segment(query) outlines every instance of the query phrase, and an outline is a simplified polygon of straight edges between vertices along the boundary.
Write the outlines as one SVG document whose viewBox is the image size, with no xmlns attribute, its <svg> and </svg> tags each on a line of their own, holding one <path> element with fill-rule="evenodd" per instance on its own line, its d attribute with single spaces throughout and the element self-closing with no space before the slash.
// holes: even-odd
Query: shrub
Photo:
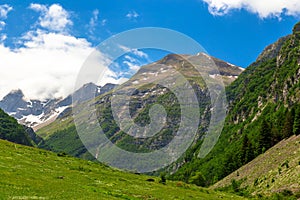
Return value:
<svg viewBox="0 0 300 200">
<path fill-rule="evenodd" d="M 204 176 L 203 177 L 202 173 L 198 172 L 197 171 L 195 175 L 191 177 L 190 181 L 191 183 L 196 185 L 199 186 L 204 187 L 206 184 L 206 180 Z"/>
<path fill-rule="evenodd" d="M 284 167 L 289 168 L 289 161 L 287 160 L 280 166 L 282 167 L 286 166 Z"/>
<path fill-rule="evenodd" d="M 160 179 L 160 183 L 165 184 L 166 184 L 166 174 L 165 173 L 161 173 L 160 175 L 161 181 Z"/>
<path fill-rule="evenodd" d="M 233 191 L 235 192 L 239 192 L 239 186 L 238 182 L 234 179 L 232 179 L 231 182 L 231 186 Z"/>
</svg>

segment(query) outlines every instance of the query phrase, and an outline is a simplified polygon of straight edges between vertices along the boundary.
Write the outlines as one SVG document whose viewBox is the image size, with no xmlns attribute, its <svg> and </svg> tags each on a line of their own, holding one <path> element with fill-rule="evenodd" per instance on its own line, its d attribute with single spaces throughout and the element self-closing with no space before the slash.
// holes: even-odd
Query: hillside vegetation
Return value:
<svg viewBox="0 0 300 200">
<path fill-rule="evenodd" d="M 169 181 L 165 184 L 159 183 L 160 178 L 155 178 L 143 175 L 137 175 L 119 171 L 98 163 L 78 159 L 61 154 L 57 154 L 39 149 L 24 146 L 0 140 L 0 199 L 110 199 L 206 199 L 244 199 L 234 195 L 201 188 L 180 182 L 173 182 Z"/>
<path fill-rule="evenodd" d="M 229 110 L 222 133 L 218 142 L 210 154 L 204 159 L 199 159 L 194 156 L 192 160 L 181 168 L 172 178 L 184 180 L 191 182 L 196 178 L 201 177 L 200 181 L 196 183 L 200 185 L 210 185 L 215 183 L 245 164 L 249 162 L 282 140 L 290 137 L 295 134 L 300 134 L 300 65 L 300 33 L 295 31 L 292 35 L 282 38 L 275 43 L 267 47 L 263 53 L 258 58 L 256 62 L 251 65 L 230 85 L 226 88 L 229 105 Z"/>
<path fill-rule="evenodd" d="M 35 143 L 32 139 L 29 134 L 23 126 L 18 124 L 16 119 L 12 117 L 11 117 L 2 110 L 0 108 L 0 139 L 11 141 L 17 143 L 26 145 L 31 146 L 35 145 Z M 34 132 L 32 136 L 34 137 L 35 133 L 34 135 Z"/>
<path fill-rule="evenodd" d="M 217 182 L 265 152 L 270 148 L 283 140 L 300 133 L 300 32 L 295 27 L 293 33 L 280 39 L 266 48 L 254 63 L 241 73 L 236 80 L 226 87 L 226 91 L 229 105 L 228 112 L 222 133 L 213 150 L 203 159 L 197 158 L 205 132 L 209 124 L 210 108 L 210 98 L 202 79 L 189 64 L 183 62 L 175 55 L 170 55 L 158 62 L 143 68 L 126 83 L 129 85 L 135 83 L 141 84 L 150 75 L 155 76 L 153 72 L 160 71 L 158 78 L 165 79 L 169 74 L 160 66 L 159 62 L 169 65 L 174 65 L 183 74 L 187 77 L 196 92 L 200 106 L 201 123 L 198 129 L 198 136 L 188 151 L 176 163 L 163 170 L 169 174 L 169 178 L 195 184 L 199 186 L 209 186 Z M 132 152 L 146 152 L 159 149 L 171 141 L 174 136 L 180 117 L 179 112 L 180 108 L 173 94 L 165 88 L 151 85 L 147 85 L 138 89 L 132 96 L 130 107 L 131 114 L 137 124 L 142 125 L 149 124 L 149 108 L 157 101 L 166 107 L 168 125 L 153 138 L 139 139 L 132 138 L 120 130 L 113 118 L 110 106 L 110 100 L 111 94 L 97 97 L 95 102 L 97 110 L 97 117 L 107 137 L 119 147 Z M 87 152 L 82 147 L 79 137 L 74 132 L 75 128 L 71 115 L 69 115 L 38 131 L 40 135 L 46 136 L 45 148 L 57 151 L 65 151 L 70 154 L 81 157 L 88 157 Z M 222 77 L 230 77 L 234 74 L 238 75 L 237 67 L 219 67 Z M 86 110 L 80 114 L 89 115 Z M 226 72 L 229 68 L 230 73 Z"/>
<path fill-rule="evenodd" d="M 240 184 L 236 190 L 243 190 L 254 195 L 260 194 L 269 196 L 275 193 L 280 193 L 285 192 L 287 196 L 289 194 L 295 194 L 299 199 L 300 197 L 300 136 L 293 136 L 288 139 L 282 141 L 249 163 L 242 167 L 237 170 L 225 178 L 213 185 L 212 188 L 222 188 L 230 186 L 234 180 Z"/>
</svg>

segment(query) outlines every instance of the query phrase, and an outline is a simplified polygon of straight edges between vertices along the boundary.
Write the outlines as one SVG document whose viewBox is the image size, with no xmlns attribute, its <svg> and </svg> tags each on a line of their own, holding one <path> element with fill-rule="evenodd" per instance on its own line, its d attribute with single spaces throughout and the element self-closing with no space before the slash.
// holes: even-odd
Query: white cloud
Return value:
<svg viewBox="0 0 300 200">
<path fill-rule="evenodd" d="M 96 9 L 93 11 L 93 15 L 91 19 L 90 20 L 89 24 L 90 32 L 93 32 L 94 31 L 96 26 L 97 26 L 98 22 L 99 11 L 100 10 Z"/>
<path fill-rule="evenodd" d="M 136 72 L 140 69 L 140 65 L 136 64 L 133 63 L 128 61 L 124 61 L 123 63 L 127 65 L 128 65 L 129 69 L 135 72 Z"/>
<path fill-rule="evenodd" d="M 101 25 L 104 26 L 106 25 L 107 21 L 107 19 L 103 19 L 101 22 Z"/>
<path fill-rule="evenodd" d="M 39 25 L 44 28 L 45 28 L 50 31 L 65 32 L 68 26 L 73 25 L 73 23 L 70 19 L 70 15 L 61 5 L 57 4 L 52 4 L 51 6 L 47 7 L 46 5 L 36 4 L 30 4 L 29 8 L 33 10 L 41 13 L 41 15 L 39 18 Z"/>
<path fill-rule="evenodd" d="M 147 59 L 149 58 L 148 54 L 145 53 L 145 52 L 135 49 L 133 49 L 132 52 L 133 54 L 139 57 Z"/>
<path fill-rule="evenodd" d="M 68 20 L 67 14 L 63 14 L 65 17 L 61 17 L 65 9 L 55 4 L 48 7 L 38 4 L 31 4 L 30 8 L 42 12 L 39 20 L 40 26 L 48 29 L 44 29 L 37 27 L 25 33 L 19 40 L 20 48 L 11 49 L 2 42 L 6 39 L 6 35 L 2 35 L 0 39 L 0 69 L 1 73 L 0 78 L 0 99 L 14 89 L 21 89 L 27 98 L 34 99 L 42 99 L 56 97 L 64 97 L 73 92 L 74 86 L 80 69 L 88 57 L 95 49 L 90 42 L 85 39 L 76 37 L 64 32 L 56 31 L 57 29 L 53 27 L 55 24 L 62 29 L 73 22 Z M 90 62 L 96 66 L 105 66 L 110 60 L 99 52 L 96 59 Z M 101 85 L 107 82 L 117 83 L 123 80 L 118 80 L 112 76 L 112 72 L 108 71 L 101 81 Z M 66 20 L 59 21 L 63 18 Z"/>
<path fill-rule="evenodd" d="M 107 21 L 107 19 L 104 19 L 100 20 L 99 17 L 100 13 L 98 9 L 95 9 L 92 14 L 92 17 L 91 17 L 89 22 L 86 26 L 87 31 L 88 29 L 89 34 L 89 38 L 95 41 L 98 41 L 99 39 L 95 34 L 96 29 L 99 25 L 104 26 L 106 25 Z"/>
<path fill-rule="evenodd" d="M 8 13 L 14 8 L 6 4 L 2 5 L 0 5 L 0 18 L 2 19 L 6 19 L 8 14 Z"/>
<path fill-rule="evenodd" d="M 0 31 L 2 31 L 6 25 L 5 21 L 2 20 L 7 19 L 7 16 L 10 11 L 14 9 L 10 6 L 6 4 L 3 5 L 0 5 Z"/>
<path fill-rule="evenodd" d="M 85 39 L 81 39 L 70 36 L 57 33 L 49 33 L 39 30 L 32 37 L 32 33 L 28 33 L 28 40 L 24 41 L 24 47 L 12 50 L 0 43 L 0 52 L 1 56 L 0 65 L 1 74 L 0 87 L 0 97 L 2 97 L 12 90 L 21 88 L 27 97 L 41 99 L 51 97 L 58 97 L 65 96 L 72 92 L 77 74 L 83 62 L 93 49 L 89 43 Z"/>
<path fill-rule="evenodd" d="M 123 73 L 127 75 L 132 75 L 136 73 L 140 68 L 142 66 L 148 63 L 152 62 L 150 59 L 148 54 L 140 50 L 136 49 L 132 49 L 128 47 L 121 45 L 117 46 L 124 51 L 127 55 L 124 56 L 125 60 L 122 63 L 128 66 L 128 72 Z"/>
<path fill-rule="evenodd" d="M 110 62 L 109 58 L 94 48 L 90 42 L 83 38 L 77 38 L 67 31 L 69 25 L 74 24 L 70 19 L 70 14 L 64 8 L 57 4 L 47 6 L 39 4 L 31 4 L 30 8 L 41 13 L 38 22 L 32 22 L 39 26 L 33 26 L 31 30 L 25 33 L 18 41 L 19 47 L 12 49 L 6 46 L 3 41 L 7 38 L 5 34 L 0 35 L 0 69 L 1 73 L 0 78 L 0 99 L 14 89 L 21 89 L 27 98 L 34 99 L 40 99 L 65 97 L 73 92 L 76 80 L 79 72 L 82 66 L 93 51 L 96 57 L 88 60 L 90 66 L 107 68 L 98 84 L 103 85 L 107 83 L 122 83 L 128 79 L 118 76 L 117 72 L 113 72 L 106 67 Z M 83 80 L 84 83 L 91 82 L 89 75 L 94 75 L 94 70 L 87 75 L 87 79 Z M 94 20 L 98 15 L 100 11 L 94 11 Z M 142 55 L 137 51 L 136 53 Z"/>
<path fill-rule="evenodd" d="M 298 0 L 202 0 L 208 4 L 210 13 L 214 15 L 223 15 L 227 14 L 232 10 L 246 9 L 248 11 L 259 15 L 260 18 L 275 17 L 281 18 L 280 17 L 281 15 L 298 16 L 300 15 L 300 1 Z"/>
<path fill-rule="evenodd" d="M 138 57 L 147 59 L 149 58 L 148 54 L 147 54 L 144 52 L 137 49 L 132 49 L 128 47 L 121 45 L 118 46 L 118 47 L 127 53 L 129 53 L 129 52 L 135 55 L 135 56 L 139 56 Z"/>
<path fill-rule="evenodd" d="M 48 33 L 39 29 L 34 32 L 32 31 L 27 33 L 23 40 L 23 47 L 12 50 L 0 43 L 0 56 L 1 54 L 0 65 L 1 76 L 0 81 L 0 98 L 1 98 L 14 89 L 21 89 L 27 98 L 34 99 L 40 99 L 64 97 L 73 92 L 76 80 L 79 72 L 83 64 L 91 53 L 95 51 L 95 50 L 87 40 L 69 35 L 65 35 L 58 33 Z M 90 64 L 97 67 L 103 66 L 104 68 L 110 62 L 108 58 L 99 52 L 96 58 L 89 60 Z M 114 73 L 108 70 L 102 79 L 100 80 L 99 84 L 103 85 L 109 82 L 114 83 L 118 83 L 122 80 L 112 76 Z M 92 81 L 87 77 L 85 83 Z"/>
<path fill-rule="evenodd" d="M 123 57 L 131 62 L 136 62 L 138 61 L 134 58 L 128 55 L 125 55 L 125 57 Z"/>
<path fill-rule="evenodd" d="M 6 23 L 4 21 L 0 21 L 0 31 L 3 30 L 4 26 L 5 28 Z"/>
<path fill-rule="evenodd" d="M 130 19 L 135 19 L 139 17 L 140 15 L 135 11 L 131 11 L 125 16 Z"/>
<path fill-rule="evenodd" d="M 0 42 L 2 42 L 6 40 L 7 39 L 7 35 L 6 34 L 2 34 L 0 37 Z"/>
</svg>

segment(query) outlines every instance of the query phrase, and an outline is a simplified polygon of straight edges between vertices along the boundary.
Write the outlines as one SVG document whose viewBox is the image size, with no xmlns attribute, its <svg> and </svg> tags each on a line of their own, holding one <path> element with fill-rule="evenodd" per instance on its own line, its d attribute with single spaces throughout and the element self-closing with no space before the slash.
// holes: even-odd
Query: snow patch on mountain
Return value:
<svg viewBox="0 0 300 200">
<path fill-rule="evenodd" d="M 10 115 L 17 119 L 19 123 L 27 126 L 32 128 L 36 130 L 43 127 L 43 125 L 55 120 L 60 114 L 64 112 L 67 108 L 72 107 L 72 97 L 75 97 L 77 102 L 81 102 L 89 100 L 95 97 L 105 93 L 113 89 L 117 85 L 111 84 L 107 84 L 102 87 L 96 85 L 92 83 L 88 83 L 81 88 L 76 91 L 65 98 L 53 99 L 48 99 L 43 101 L 39 100 L 27 100 L 21 90 L 16 90 L 12 91 L 7 95 L 0 101 L 0 108 Z"/>
</svg>

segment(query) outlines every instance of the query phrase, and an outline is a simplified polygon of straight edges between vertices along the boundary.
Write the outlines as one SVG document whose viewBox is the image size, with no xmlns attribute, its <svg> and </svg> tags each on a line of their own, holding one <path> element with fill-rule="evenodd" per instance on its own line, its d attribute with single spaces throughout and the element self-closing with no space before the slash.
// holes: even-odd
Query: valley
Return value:
<svg viewBox="0 0 300 200">
<path fill-rule="evenodd" d="M 266 47 L 256 60 L 245 69 L 201 52 L 194 55 L 180 54 L 169 54 L 154 62 L 141 66 L 137 72 L 121 85 L 108 83 L 102 87 L 93 83 L 87 83 L 73 93 L 61 98 L 35 99 L 28 99 L 20 89 L 11 91 L 0 102 L 0 176 L 0 199 L 248 199 L 300 199 L 300 46 L 300 22 L 294 26 L 291 34 L 283 37 Z M 157 151 L 169 145 L 176 136 L 183 118 L 192 120 L 195 115 L 199 120 L 195 136 L 184 153 L 172 163 L 155 171 L 141 173 L 133 163 L 128 170 L 120 170 L 99 162 L 99 143 L 93 138 L 87 138 L 91 145 L 87 148 L 82 136 L 78 132 L 82 129 L 86 133 L 97 124 L 101 126 L 104 136 L 114 145 L 121 149 L 134 154 L 145 154 Z M 201 148 L 205 141 L 214 109 L 212 100 L 213 90 L 208 87 L 211 82 L 216 82 L 215 88 L 225 88 L 219 93 L 226 94 L 227 101 L 225 106 L 226 116 L 221 134 L 215 139 L 216 143 L 205 157 L 200 157 Z M 194 91 L 198 108 L 181 105 L 172 88 L 182 88 L 187 85 Z M 148 125 L 152 123 L 151 115 L 164 122 L 157 133 L 150 137 L 146 137 Z M 115 97 L 125 91 L 131 91 L 130 102 L 124 106 L 121 101 L 114 101 Z M 166 115 L 163 121 L 159 112 L 151 109 L 158 104 L 163 107 Z M 125 125 L 116 122 L 115 118 L 126 119 L 127 113 L 132 121 L 126 121 Z M 111 153 L 108 157 L 123 162 L 119 155 Z M 134 131 L 130 128 L 133 123 L 143 128 Z M 190 109 L 186 115 L 182 114 L 181 110 L 186 107 Z M 163 158 L 156 158 L 153 162 L 160 163 Z M 192 127 L 183 127 L 189 133 Z M 112 105 L 119 106 L 115 113 Z M 154 130 L 160 126 L 154 123 Z M 126 134 L 129 129 L 132 134 Z M 180 79 L 179 73 L 184 79 Z"/>
</svg>

